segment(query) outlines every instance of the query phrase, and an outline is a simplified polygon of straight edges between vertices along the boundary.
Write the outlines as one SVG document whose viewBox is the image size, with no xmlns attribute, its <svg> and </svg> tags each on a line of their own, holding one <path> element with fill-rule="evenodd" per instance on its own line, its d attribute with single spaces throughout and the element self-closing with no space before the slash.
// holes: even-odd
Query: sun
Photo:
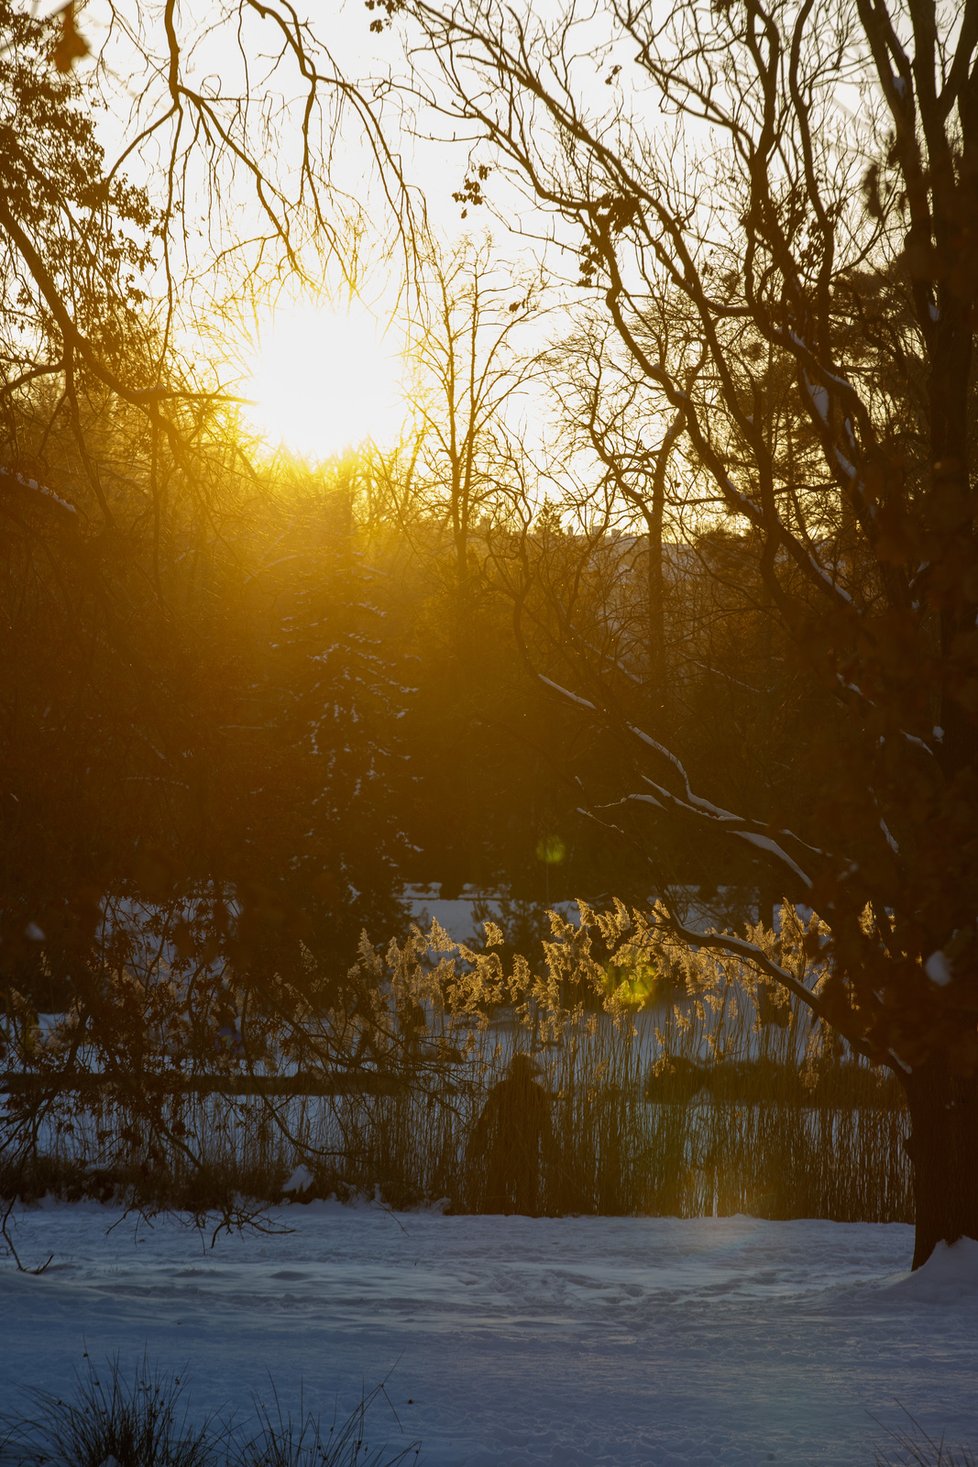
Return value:
<svg viewBox="0 0 978 1467">
<path fill-rule="evenodd" d="M 313 462 L 328 460 L 371 441 L 381 446 L 392 446 L 400 434 L 405 413 L 399 356 L 367 310 L 354 304 L 344 311 L 316 302 L 282 304 L 258 323 L 254 369 L 243 390 L 248 422 L 273 449 L 280 448 Z"/>
</svg>

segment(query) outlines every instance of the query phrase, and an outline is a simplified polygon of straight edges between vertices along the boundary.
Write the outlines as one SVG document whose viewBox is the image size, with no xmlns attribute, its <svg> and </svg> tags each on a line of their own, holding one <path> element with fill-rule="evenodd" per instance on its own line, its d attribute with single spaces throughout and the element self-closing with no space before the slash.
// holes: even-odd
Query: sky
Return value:
<svg viewBox="0 0 978 1467">
<path fill-rule="evenodd" d="M 265 173 L 264 198 L 290 231 L 287 251 L 265 215 L 252 172 L 222 145 L 216 163 L 192 128 L 193 107 L 176 124 L 166 83 L 166 41 L 160 7 L 81 0 L 76 23 L 91 52 L 76 65 L 80 76 L 98 84 L 97 127 L 109 161 L 124 158 L 125 171 L 166 203 L 174 158 L 177 208 L 171 210 L 169 265 L 175 282 L 173 328 L 179 348 L 201 376 L 248 401 L 243 421 L 275 450 L 281 444 L 311 459 L 342 455 L 368 438 L 389 449 L 405 428 L 405 310 L 411 309 L 411 260 L 399 235 L 394 164 L 402 167 L 415 215 L 446 249 L 468 234 L 493 233 L 504 270 L 520 268 L 527 248 L 500 229 L 487 209 L 466 208 L 455 199 L 468 167 L 468 144 L 452 142 L 453 124 L 412 104 L 385 80 L 408 73 L 407 40 L 396 28 L 371 33 L 373 14 L 358 0 L 313 11 L 312 28 L 324 45 L 317 58 L 322 73 L 358 83 L 359 93 L 334 116 L 335 85 L 322 86 L 323 106 L 311 114 L 310 169 L 301 183 L 304 83 L 292 57 L 275 58 L 282 37 L 274 24 L 235 4 L 176 7 L 184 83 L 197 90 Z M 51 0 L 31 0 L 30 8 L 42 18 L 59 11 Z M 161 299 L 167 289 L 162 255 L 151 287 Z M 386 146 L 391 158 L 380 168 L 374 153 Z M 236 110 L 235 97 L 250 98 Z"/>
<path fill-rule="evenodd" d="M 172 115 L 162 6 L 78 0 L 77 25 L 91 52 L 77 64 L 78 75 L 98 84 L 97 126 L 109 160 L 124 158 L 125 171 L 164 202 L 175 181 L 168 261 L 174 283 L 171 325 L 176 344 L 202 384 L 243 399 L 243 425 L 269 453 L 284 448 L 313 462 L 345 455 L 369 440 L 386 450 L 408 431 L 405 312 L 412 311 L 412 259 L 399 229 L 393 164 L 401 166 L 415 216 L 446 249 L 466 235 L 490 235 L 503 272 L 516 280 L 530 256 L 546 255 L 554 267 L 537 327 L 523 336 L 537 350 L 550 340 L 569 295 L 560 275 L 577 275 L 576 255 L 561 257 L 540 240 L 554 224 L 527 213 L 516 189 L 495 168 L 487 186 L 493 207 L 476 207 L 455 198 L 469 169 L 471 129 L 425 106 L 419 96 L 390 82 L 406 82 L 411 64 L 427 65 L 404 23 L 371 32 L 379 13 L 354 0 L 312 9 L 320 70 L 359 87 L 334 117 L 335 84 L 321 87 L 324 106 L 310 115 L 314 146 L 301 190 L 307 210 L 293 207 L 301 186 L 304 83 L 292 57 L 276 58 L 283 39 L 274 22 L 231 0 L 216 6 L 184 2 L 175 11 L 181 50 L 181 80 L 200 94 L 265 173 L 265 201 L 289 230 L 289 250 L 275 237 L 251 172 L 224 143 L 213 155 L 192 126 L 196 112 L 186 104 L 181 124 Z M 549 459 L 544 442 L 556 439 L 552 393 L 527 390 L 505 410 L 539 465 Z M 583 92 L 604 108 L 614 96 L 601 82 L 605 65 L 588 33 L 579 33 Z M 58 0 L 21 0 L 42 19 L 58 13 Z M 161 255 L 149 290 L 163 301 L 167 284 Z M 574 479 L 569 449 L 563 444 L 562 474 Z M 387 147 L 391 158 L 380 168 L 374 153 Z M 533 6 L 535 20 L 558 7 Z"/>
<path fill-rule="evenodd" d="M 301 178 L 305 85 L 292 56 L 276 58 L 282 34 L 246 6 L 181 4 L 176 10 L 183 83 L 197 91 L 233 140 L 262 169 L 262 185 L 226 144 L 212 155 L 193 125 L 198 114 L 189 104 L 179 125 L 173 116 L 166 81 L 166 42 L 161 8 L 85 0 L 77 6 L 77 28 L 91 50 L 77 65 L 78 74 L 97 88 L 96 126 L 109 163 L 124 158 L 124 171 L 165 206 L 175 185 L 167 259 L 176 287 L 172 299 L 174 333 L 182 353 L 204 377 L 215 374 L 225 390 L 255 400 L 245 426 L 312 458 L 345 453 L 367 436 L 389 448 L 401 432 L 403 332 L 390 324 L 404 297 L 405 260 L 385 182 L 371 152 L 382 136 L 358 98 L 334 115 L 337 88 L 328 81 L 321 89 L 323 104 L 311 112 L 309 174 Z M 329 49 L 318 52 L 319 69 L 344 81 L 364 79 L 362 94 L 378 114 L 373 91 L 377 79 L 402 50 L 391 38 L 370 33 L 368 12 L 358 0 L 312 18 Z M 150 289 L 162 300 L 167 287 L 162 255 Z M 42 19 L 58 13 L 59 4 L 36 0 L 28 7 Z M 391 126 L 390 135 L 399 150 L 410 140 Z M 458 222 L 454 203 L 444 221 Z"/>
</svg>

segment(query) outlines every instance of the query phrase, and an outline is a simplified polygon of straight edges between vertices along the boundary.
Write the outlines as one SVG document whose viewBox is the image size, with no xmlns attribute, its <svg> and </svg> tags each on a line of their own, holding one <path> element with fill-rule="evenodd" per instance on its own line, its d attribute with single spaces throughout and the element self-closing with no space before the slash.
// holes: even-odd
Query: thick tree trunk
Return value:
<svg viewBox="0 0 978 1467">
<path fill-rule="evenodd" d="M 934 1059 L 903 1078 L 913 1129 L 905 1144 L 913 1169 L 916 1222 L 915 1245 L 912 1267 L 916 1269 L 926 1262 L 939 1242 L 953 1243 L 963 1236 L 978 1239 L 978 1079 L 953 1074 L 947 1064 Z"/>
</svg>

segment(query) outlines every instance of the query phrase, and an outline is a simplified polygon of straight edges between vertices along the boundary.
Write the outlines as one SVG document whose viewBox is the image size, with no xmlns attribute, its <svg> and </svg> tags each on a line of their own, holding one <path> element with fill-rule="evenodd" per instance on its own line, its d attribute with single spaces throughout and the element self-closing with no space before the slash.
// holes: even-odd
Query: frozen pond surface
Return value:
<svg viewBox="0 0 978 1467">
<path fill-rule="evenodd" d="M 253 1394 L 269 1400 L 272 1383 L 284 1405 L 295 1409 L 299 1395 L 327 1421 L 385 1380 L 387 1397 L 373 1408 L 371 1445 L 419 1443 L 427 1467 L 669 1467 L 672 1463 L 872 1465 L 876 1447 L 895 1451 L 886 1430 L 906 1428 L 906 1412 L 949 1443 L 978 1445 L 978 1245 L 961 1243 L 909 1278 L 910 1228 L 800 1221 L 456 1217 L 316 1203 L 272 1209 L 270 1220 L 294 1229 L 288 1236 L 224 1235 L 215 1242 L 171 1218 L 149 1227 L 94 1204 L 46 1205 L 19 1213 L 14 1234 L 25 1264 L 54 1258 L 42 1276 L 19 1275 L 8 1260 L 0 1269 L 0 1410 L 7 1417 L 25 1409 L 25 1389 L 70 1390 L 74 1371 L 117 1354 L 127 1373 L 141 1356 L 186 1378 L 192 1411 L 247 1414 Z"/>
</svg>

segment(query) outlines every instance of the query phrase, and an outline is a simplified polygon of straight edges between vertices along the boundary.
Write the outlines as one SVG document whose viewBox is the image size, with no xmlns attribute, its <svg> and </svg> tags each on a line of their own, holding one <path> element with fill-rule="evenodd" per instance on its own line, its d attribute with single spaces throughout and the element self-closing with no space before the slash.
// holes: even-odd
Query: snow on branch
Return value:
<svg viewBox="0 0 978 1467">
<path fill-rule="evenodd" d="M 803 338 L 791 329 L 787 334 L 787 343 L 794 349 L 795 355 L 814 367 L 819 379 L 830 387 L 834 386 L 854 406 L 861 407 L 861 400 L 849 379 L 825 366 Z M 803 366 L 806 385 L 811 390 L 808 375 Z M 828 393 L 824 401 L 828 404 Z"/>
<path fill-rule="evenodd" d="M 77 515 L 77 508 L 47 485 L 35 479 L 27 477 L 21 473 L 0 464 L 0 475 L 10 481 L 29 492 L 44 496 L 64 511 L 72 515 Z"/>
<path fill-rule="evenodd" d="M 552 690 L 575 704 L 592 712 L 598 712 L 596 705 L 584 698 L 574 693 L 539 672 L 537 678 Z"/>
<path fill-rule="evenodd" d="M 787 341 L 799 361 L 801 386 L 808 400 L 813 420 L 819 429 L 824 450 L 839 477 L 865 501 L 863 476 L 849 456 L 858 450 L 852 424 L 852 413 L 864 419 L 865 415 L 861 401 L 851 382 L 845 377 L 826 366 L 796 331 L 788 331 Z M 846 408 L 840 417 L 848 454 L 835 441 L 833 404 L 838 397 Z"/>
<path fill-rule="evenodd" d="M 631 796 L 632 799 L 661 806 L 664 799 L 670 801 L 673 807 L 714 821 L 727 827 L 731 833 L 772 854 L 810 887 L 813 883 L 807 874 L 780 845 L 766 831 L 747 829 L 752 823 L 698 795 L 692 789 L 688 774 L 680 759 L 671 751 L 635 725 L 629 725 L 629 731 L 643 743 L 654 750 L 676 769 L 682 781 L 684 794 L 682 798 L 665 789 L 646 775 L 645 782 L 658 793 L 656 799 L 646 794 Z M 817 857 L 822 857 L 825 853 L 789 831 L 779 833 Z"/>
<path fill-rule="evenodd" d="M 877 710 L 879 706 L 858 684 L 845 679 L 842 674 L 837 674 L 837 681 L 843 692 L 851 694 L 871 709 Z M 900 728 L 895 731 L 896 735 L 910 746 L 918 748 L 931 758 L 937 758 L 935 750 L 924 738 Z M 936 726 L 933 731 L 934 742 L 940 743 L 943 738 L 943 730 Z"/>
<path fill-rule="evenodd" d="M 683 782 L 686 798 L 692 802 L 695 800 L 686 769 L 679 758 L 671 751 L 635 725 L 629 725 L 629 731 L 643 743 L 652 748 L 676 768 Z"/>
<path fill-rule="evenodd" d="M 732 833 L 739 838 L 772 855 L 789 869 L 808 887 L 812 887 L 812 880 L 807 874 L 784 850 L 778 843 L 769 836 L 761 833 L 741 830 L 737 830 Z"/>
<path fill-rule="evenodd" d="M 627 797 L 631 802 L 644 803 L 713 821 L 725 827 L 727 833 L 752 845 L 771 855 L 800 880 L 806 888 L 811 889 L 813 881 L 806 871 L 792 858 L 780 843 L 764 831 L 743 828 L 750 823 L 694 795 L 691 799 L 682 799 L 646 776 L 646 781 L 656 794 L 635 793 Z M 787 837 L 805 845 L 789 832 L 780 832 Z M 815 854 L 821 854 L 814 847 L 806 846 Z"/>
</svg>

